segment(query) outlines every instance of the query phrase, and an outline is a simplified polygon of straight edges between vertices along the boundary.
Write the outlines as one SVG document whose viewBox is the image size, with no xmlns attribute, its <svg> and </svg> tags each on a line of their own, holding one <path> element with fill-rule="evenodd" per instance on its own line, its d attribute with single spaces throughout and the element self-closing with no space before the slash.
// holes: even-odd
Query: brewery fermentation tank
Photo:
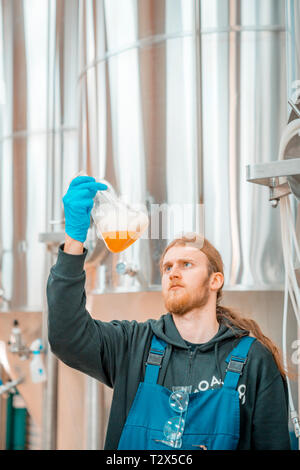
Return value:
<svg viewBox="0 0 300 470">
<path fill-rule="evenodd" d="M 47 347 L 47 310 L 45 297 L 46 283 L 50 268 L 55 261 L 57 246 L 63 239 L 63 211 L 61 197 L 70 179 L 78 170 L 78 145 L 76 91 L 78 68 L 78 1 L 18 0 L 1 0 L 0 5 L 0 145 L 0 311 L 9 314 L 1 316 L 0 339 L 0 363 L 12 379 L 23 377 L 18 389 L 24 398 L 29 412 L 34 419 L 43 449 L 56 448 L 57 408 L 57 361 Z M 26 346 L 37 337 L 43 337 L 47 375 L 46 385 L 33 383 L 27 371 L 29 360 L 20 363 L 17 354 L 10 356 L 8 348 L 9 330 L 17 317 Z M 2 411 L 4 407 L 1 401 L 0 406 Z M 0 414 L 0 423 L 4 417 Z"/>
<path fill-rule="evenodd" d="M 46 245 L 40 241 L 39 234 L 63 231 L 61 223 L 63 216 L 61 196 L 70 178 L 78 169 L 76 102 L 78 17 L 78 1 L 50 2 L 43 0 L 3 0 L 0 5 L 1 21 L 1 61 L 2 95 L 0 126 L 0 288 L 0 309 L 8 311 L 39 311 L 43 310 L 45 277 L 49 267 L 46 262 Z"/>
<path fill-rule="evenodd" d="M 145 236 L 122 254 L 116 256 L 105 252 L 104 244 L 96 240 L 92 228 L 87 241 L 89 255 L 98 265 L 94 292 L 119 292 L 160 289 L 159 257 L 168 240 L 181 231 L 202 230 L 224 256 L 226 289 L 276 289 L 284 282 L 280 255 L 279 214 L 260 204 L 265 195 L 264 188 L 246 184 L 244 174 L 246 164 L 276 160 L 280 133 L 286 119 L 285 38 L 284 1 L 238 1 L 150 0 L 37 2 L 1 1 L 3 41 L 1 61 L 5 86 L 5 103 L 2 107 L 1 130 L 1 269 L 2 309 L 36 310 L 42 307 L 45 245 L 39 241 L 39 233 L 63 232 L 64 226 L 60 224 L 64 217 L 61 200 L 70 180 L 78 171 L 83 170 L 97 178 L 106 178 L 127 202 L 143 205 L 149 212 L 151 224 Z M 139 272 L 145 283 L 141 284 L 137 276 L 120 275 L 115 268 L 119 261 Z"/>
<path fill-rule="evenodd" d="M 257 0 L 246 1 L 188 0 L 126 0 L 88 1 L 80 3 L 80 49 L 78 88 L 80 99 L 79 134 L 79 154 L 85 169 L 95 177 L 108 179 L 128 202 L 146 204 L 152 216 L 148 235 L 123 253 L 121 261 L 134 266 L 142 273 L 149 290 L 160 288 L 159 257 L 167 241 L 180 231 L 202 230 L 207 238 L 221 251 L 225 265 L 225 289 L 282 289 L 283 275 L 280 248 L 279 214 L 260 202 L 267 196 L 264 188 L 246 184 L 245 165 L 277 160 L 280 132 L 286 121 L 285 20 L 285 5 L 283 1 Z M 94 292 L 116 292 L 142 289 L 135 276 L 121 276 L 113 269 L 119 260 L 109 255 L 98 271 Z M 164 233 L 155 230 L 158 222 L 162 231 L 164 221 L 169 227 Z"/>
<path fill-rule="evenodd" d="M 289 122 L 295 119 L 300 119 L 300 55 L 299 51 L 300 23 L 300 3 L 290 0 L 286 0 L 286 29 L 287 51 L 287 96 L 291 105 Z M 286 148 L 285 155 L 285 159 L 289 159 L 300 158 L 300 138 L 299 134 L 292 138 Z M 300 204 L 300 174 L 288 177 L 288 181 L 292 191 Z M 300 209 L 298 209 L 298 222 L 300 226 Z M 295 103 L 296 108 L 292 107 Z"/>
<path fill-rule="evenodd" d="M 202 231 L 221 253 L 225 264 L 225 290 L 246 307 L 261 313 L 260 321 L 269 326 L 276 341 L 279 329 L 273 326 L 281 314 L 280 295 L 284 282 L 279 212 L 265 203 L 269 195 L 266 187 L 246 183 L 245 165 L 277 161 L 281 130 L 286 124 L 288 114 L 286 92 L 291 83 L 300 79 L 293 66 L 299 49 L 296 16 L 298 2 L 274 0 L 0 0 L 0 312 L 18 313 L 21 319 L 31 318 L 28 329 L 32 328 L 32 312 L 41 312 L 46 333 L 47 314 L 45 287 L 50 267 L 55 262 L 58 246 L 64 239 L 64 217 L 62 198 L 71 179 L 80 171 L 108 180 L 125 201 L 147 209 L 150 219 L 149 228 L 142 238 L 120 254 L 109 253 L 91 225 L 86 243 L 87 307 L 96 317 L 106 320 L 123 317 L 119 312 L 126 307 L 125 318 L 140 319 L 161 313 L 161 303 L 157 301 L 161 285 L 158 263 L 163 249 L 172 237 L 183 231 Z M 90 448 L 99 448 L 100 414 L 103 410 L 103 392 L 99 401 L 99 384 L 87 377 L 81 390 L 71 371 L 60 364 L 59 405 L 57 409 L 57 366 L 48 352 L 48 380 L 45 391 L 44 428 L 44 448 L 55 448 L 57 442 L 63 447 L 67 438 L 75 433 L 73 423 L 60 414 L 62 408 L 81 423 L 77 414 L 84 408 L 85 417 L 74 439 Z M 84 407 L 69 399 L 70 382 L 86 396 Z M 34 393 L 25 393 L 26 381 L 19 390 L 30 400 L 35 399 Z M 63 429 L 57 439 L 55 434 L 61 422 Z M 80 434 L 85 422 L 88 436 Z M 270 308 L 279 299 L 278 310 Z M 273 320 L 268 322 L 269 310 Z"/>
</svg>

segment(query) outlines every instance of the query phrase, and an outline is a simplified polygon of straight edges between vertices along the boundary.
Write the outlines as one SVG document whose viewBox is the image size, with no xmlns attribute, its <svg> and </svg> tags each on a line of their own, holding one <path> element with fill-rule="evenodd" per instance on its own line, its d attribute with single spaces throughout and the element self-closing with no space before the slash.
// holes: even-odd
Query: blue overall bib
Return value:
<svg viewBox="0 0 300 470">
<path fill-rule="evenodd" d="M 238 344 L 225 359 L 228 364 L 223 386 L 219 388 L 188 394 L 189 399 L 185 419 L 184 430 L 182 436 L 182 443 L 180 449 L 187 450 L 236 450 L 239 441 L 240 421 L 239 394 L 237 390 L 238 382 L 247 358 L 248 352 L 255 338 L 245 336 L 240 339 Z M 165 444 L 166 438 L 163 431 L 166 423 L 175 414 L 170 405 L 169 399 L 172 391 L 156 383 L 166 347 L 166 343 L 153 335 L 150 351 L 146 365 L 145 381 L 140 383 L 121 436 L 118 448 L 120 450 L 174 450 L 169 445 Z"/>
</svg>

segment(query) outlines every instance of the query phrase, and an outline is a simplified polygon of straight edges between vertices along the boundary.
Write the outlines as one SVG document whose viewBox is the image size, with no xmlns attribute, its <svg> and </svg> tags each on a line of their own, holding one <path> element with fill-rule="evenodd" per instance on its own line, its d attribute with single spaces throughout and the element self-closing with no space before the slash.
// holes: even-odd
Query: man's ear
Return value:
<svg viewBox="0 0 300 470">
<path fill-rule="evenodd" d="M 217 291 L 222 288 L 222 287 L 224 283 L 224 277 L 222 273 L 220 272 L 213 272 L 211 276 L 210 277 L 210 287 L 213 291 Z"/>
</svg>

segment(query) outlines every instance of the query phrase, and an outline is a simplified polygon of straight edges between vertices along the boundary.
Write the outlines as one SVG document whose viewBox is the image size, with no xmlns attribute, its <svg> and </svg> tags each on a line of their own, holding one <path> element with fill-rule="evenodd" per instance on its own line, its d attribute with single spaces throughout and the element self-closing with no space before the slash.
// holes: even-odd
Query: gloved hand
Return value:
<svg viewBox="0 0 300 470">
<path fill-rule="evenodd" d="M 93 200 L 98 190 L 106 190 L 107 186 L 104 184 L 96 182 L 95 178 L 88 176 L 78 176 L 71 181 L 67 193 L 64 195 L 63 200 L 65 215 L 65 231 L 70 237 L 83 243 L 86 239 L 87 234 L 90 224 L 90 215 L 94 202 Z"/>
</svg>

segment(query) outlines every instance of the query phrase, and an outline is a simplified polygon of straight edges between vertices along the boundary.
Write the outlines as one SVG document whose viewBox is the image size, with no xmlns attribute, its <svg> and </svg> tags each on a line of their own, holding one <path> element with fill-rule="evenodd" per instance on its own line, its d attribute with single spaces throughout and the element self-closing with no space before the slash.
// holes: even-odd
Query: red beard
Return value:
<svg viewBox="0 0 300 470">
<path fill-rule="evenodd" d="M 209 298 L 209 291 L 208 287 L 209 281 L 209 276 L 200 286 L 198 290 L 191 293 L 187 292 L 184 286 L 177 289 L 168 290 L 166 294 L 164 294 L 164 300 L 165 306 L 168 312 L 178 315 L 182 315 L 194 308 L 198 308 L 204 306 L 207 302 Z"/>
</svg>

